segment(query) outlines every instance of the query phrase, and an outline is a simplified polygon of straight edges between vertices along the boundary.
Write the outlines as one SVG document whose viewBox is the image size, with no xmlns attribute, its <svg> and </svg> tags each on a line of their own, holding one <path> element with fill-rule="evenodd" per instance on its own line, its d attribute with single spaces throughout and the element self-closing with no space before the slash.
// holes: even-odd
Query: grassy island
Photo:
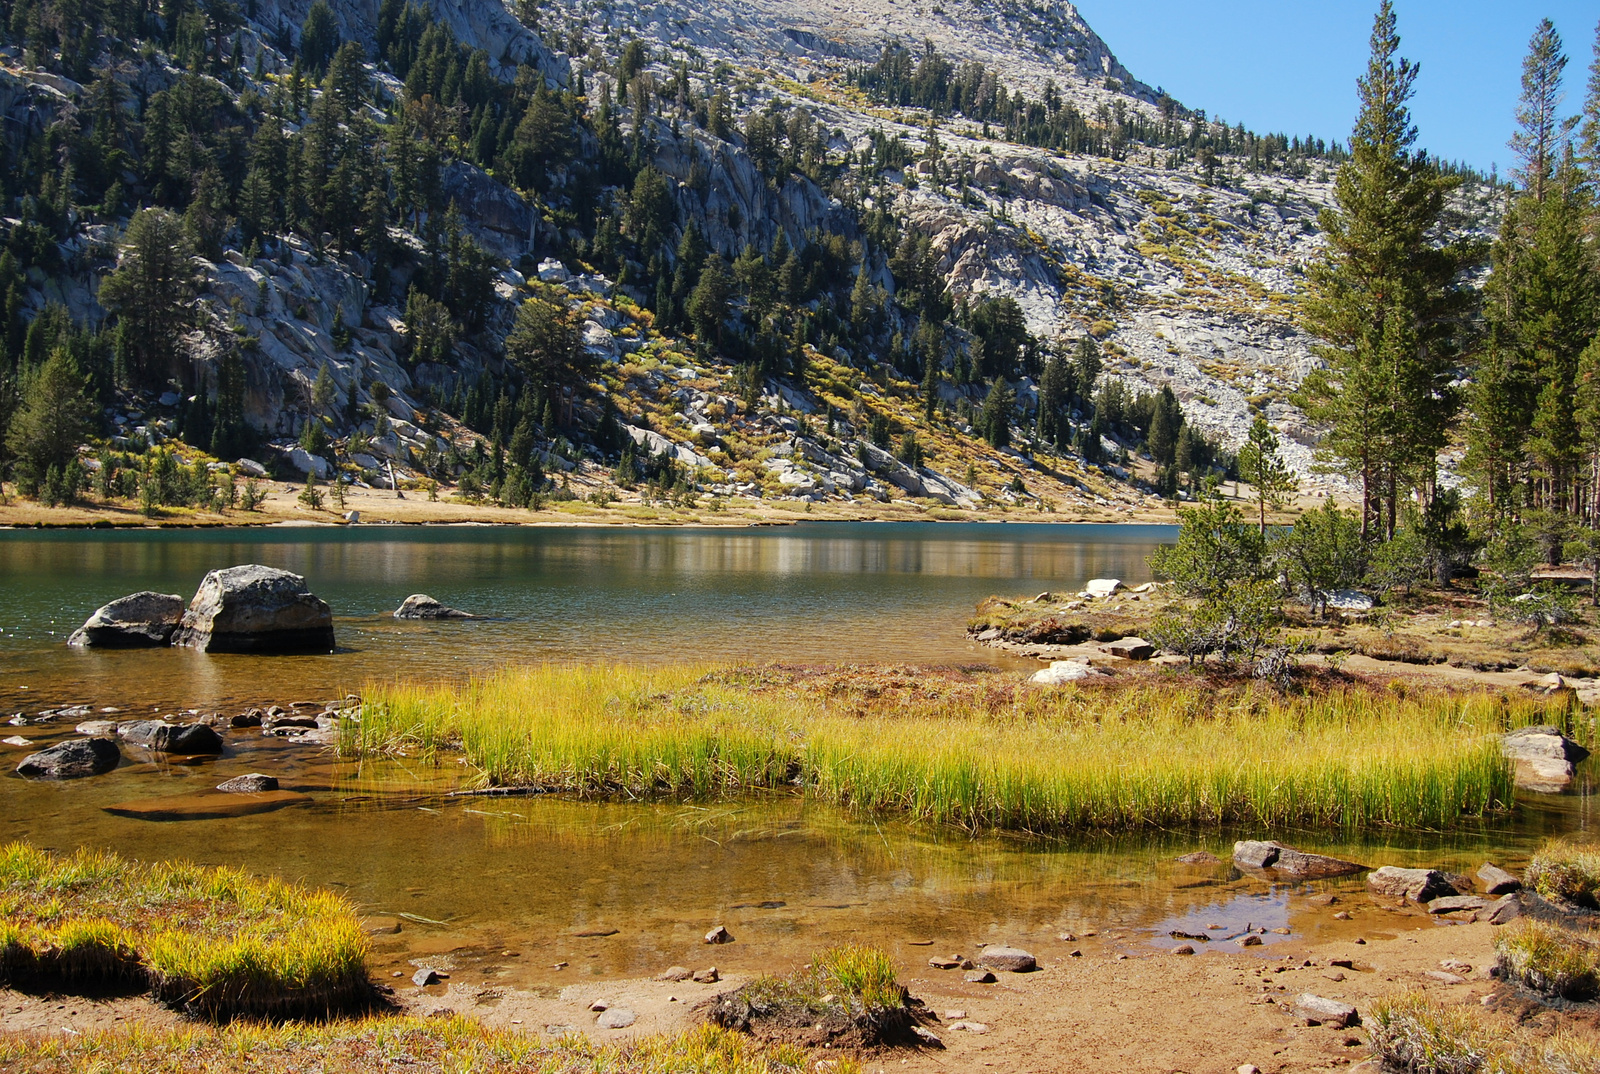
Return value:
<svg viewBox="0 0 1600 1074">
<path fill-rule="evenodd" d="M 1443 827 L 1510 806 L 1513 779 L 1495 733 L 1547 718 L 1543 700 L 1375 687 L 1350 678 L 1309 693 L 1285 694 L 1250 683 L 1166 671 L 1100 686 L 1035 687 L 1005 676 L 944 669 L 660 668 L 550 666 L 516 669 L 451 685 L 382 686 L 370 690 L 353 749 L 375 752 L 461 751 L 487 785 L 530 786 L 580 795 L 709 797 L 782 790 L 856 809 L 969 828 L 1056 831 L 1241 823 L 1350 829 L 1376 826 Z"/>
</svg>

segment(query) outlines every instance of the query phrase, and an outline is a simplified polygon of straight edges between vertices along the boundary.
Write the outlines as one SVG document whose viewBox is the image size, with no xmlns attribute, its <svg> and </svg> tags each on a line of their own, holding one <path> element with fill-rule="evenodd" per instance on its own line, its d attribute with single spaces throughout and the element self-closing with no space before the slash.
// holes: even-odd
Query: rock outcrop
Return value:
<svg viewBox="0 0 1600 1074">
<path fill-rule="evenodd" d="M 159 647 L 169 643 L 183 616 L 185 608 L 183 598 L 177 595 L 143 591 L 114 600 L 95 611 L 84 624 L 69 637 L 67 645 L 77 647 L 116 648 Z"/>
<path fill-rule="evenodd" d="M 17 774 L 30 778 L 57 779 L 72 779 L 102 774 L 116 768 L 121 758 L 120 751 L 113 740 L 98 737 L 68 740 L 28 756 L 16 768 Z"/>
<path fill-rule="evenodd" d="M 173 644 L 214 653 L 280 653 L 332 651 L 335 643 L 331 612 L 328 604 L 310 592 L 303 577 L 284 570 L 258 565 L 243 565 L 207 573 L 174 636 Z"/>
<path fill-rule="evenodd" d="M 1574 778 L 1576 764 L 1589 756 L 1589 751 L 1577 743 L 1567 738 L 1554 726 L 1543 725 L 1517 729 L 1502 737 L 1502 751 L 1514 762 L 1516 785 L 1520 788 L 1537 792 L 1554 793 L 1566 790 Z"/>
<path fill-rule="evenodd" d="M 481 618 L 479 616 L 447 606 L 425 594 L 414 594 L 407 597 L 393 614 L 396 619 L 409 620 L 471 619 Z"/>
</svg>

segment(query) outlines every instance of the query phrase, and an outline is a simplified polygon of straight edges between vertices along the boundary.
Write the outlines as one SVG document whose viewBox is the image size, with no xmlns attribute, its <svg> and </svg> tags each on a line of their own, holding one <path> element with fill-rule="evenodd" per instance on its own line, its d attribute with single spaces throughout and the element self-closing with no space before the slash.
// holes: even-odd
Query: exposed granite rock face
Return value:
<svg viewBox="0 0 1600 1074">
<path fill-rule="evenodd" d="M 184 602 L 182 596 L 143 591 L 117 599 L 99 608 L 68 640 L 68 645 L 78 647 L 115 648 L 158 647 L 168 645 L 184 614 Z"/>
<path fill-rule="evenodd" d="M 290 572 L 260 565 L 246 565 L 209 572 L 202 582 L 174 638 L 173 644 L 217 653 L 261 653 L 330 652 L 335 644 L 330 606 L 310 592 L 303 577 Z"/>
<path fill-rule="evenodd" d="M 1558 727 L 1551 726 L 1532 726 L 1518 729 L 1502 736 L 1502 751 L 1515 764 L 1515 778 L 1518 787 L 1538 792 L 1555 793 L 1566 789 L 1574 777 L 1576 764 L 1589 756 L 1589 751 L 1563 735 Z"/>
</svg>

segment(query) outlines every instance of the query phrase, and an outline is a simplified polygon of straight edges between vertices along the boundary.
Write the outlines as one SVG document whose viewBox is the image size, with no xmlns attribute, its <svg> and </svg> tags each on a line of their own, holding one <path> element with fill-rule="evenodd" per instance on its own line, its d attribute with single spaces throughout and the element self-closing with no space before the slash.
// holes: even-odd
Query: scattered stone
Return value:
<svg viewBox="0 0 1600 1074">
<path fill-rule="evenodd" d="M 20 735 L 14 735 L 1 740 L 7 745 L 23 747 L 32 745 L 32 741 Z"/>
<path fill-rule="evenodd" d="M 637 1014 L 631 1009 L 618 1007 L 609 1009 L 600 1014 L 596 1022 L 598 1027 L 604 1029 L 623 1029 L 632 1026 L 637 1020 Z"/>
<path fill-rule="evenodd" d="M 1274 934 L 1283 935 L 1291 935 L 1291 929 L 1284 927 L 1278 927 L 1271 930 Z"/>
<path fill-rule="evenodd" d="M 1521 905 L 1516 894 L 1512 893 L 1504 896 L 1480 910 L 1474 916 L 1474 921 L 1484 921 L 1497 926 L 1507 924 L 1521 915 Z"/>
<path fill-rule="evenodd" d="M 1108 598 L 1125 587 L 1120 579 L 1093 579 L 1088 582 L 1080 595 L 1100 599 Z"/>
<path fill-rule="evenodd" d="M 1328 593 L 1325 602 L 1327 608 L 1341 611 L 1370 612 L 1376 605 L 1376 599 L 1369 595 L 1352 589 L 1334 590 Z"/>
<path fill-rule="evenodd" d="M 1236 1068 L 1236 1074 L 1261 1074 L 1259 1068 L 1251 1064 L 1243 1064 Z"/>
<path fill-rule="evenodd" d="M 1194 947 L 1188 944 L 1181 944 L 1173 949 L 1172 952 L 1175 955 L 1185 956 L 1194 955 L 1196 952 Z"/>
<path fill-rule="evenodd" d="M 1462 894 L 1449 874 L 1430 869 L 1410 869 L 1391 866 L 1386 866 L 1368 873 L 1367 884 L 1370 892 L 1376 895 L 1403 898 L 1413 902 L 1424 903 L 1442 897 Z"/>
<path fill-rule="evenodd" d="M 998 971 L 1015 972 L 1029 972 L 1038 968 L 1034 955 L 1023 950 L 1006 946 L 994 945 L 984 948 L 975 961 L 979 967 Z"/>
<path fill-rule="evenodd" d="M 589 1007 L 590 1011 L 598 1013 L 606 1011 L 610 1005 L 608 1002 L 602 999 L 597 999 L 592 1001 Z"/>
<path fill-rule="evenodd" d="M 733 942 L 734 938 L 725 927 L 719 925 L 713 928 L 705 934 L 704 941 L 707 944 L 723 944 Z"/>
<path fill-rule="evenodd" d="M 1177 857 L 1176 862 L 1187 865 L 1213 865 L 1222 863 L 1222 859 L 1207 851 L 1197 851 Z"/>
<path fill-rule="evenodd" d="M 1478 879 L 1484 883 L 1487 894 L 1497 896 L 1509 894 L 1522 888 L 1522 882 L 1514 875 L 1490 863 L 1485 863 L 1477 872 Z"/>
<path fill-rule="evenodd" d="M 670 967 L 656 978 L 656 980 L 666 982 L 680 982 L 691 978 L 694 971 L 686 967 L 674 965 Z"/>
<path fill-rule="evenodd" d="M 964 979 L 965 983 L 974 983 L 981 984 L 994 983 L 997 979 L 992 972 L 985 970 L 975 970 L 964 974 Z"/>
<path fill-rule="evenodd" d="M 414 594 L 407 597 L 393 614 L 395 619 L 410 620 L 471 619 L 481 618 L 479 616 L 450 607 L 425 594 Z"/>
<path fill-rule="evenodd" d="M 1430 970 L 1424 972 L 1424 976 L 1444 984 L 1451 985 L 1466 983 L 1466 978 L 1458 974 L 1442 970 Z"/>
<path fill-rule="evenodd" d="M 1100 646 L 1100 651 L 1108 655 L 1136 661 L 1147 660 L 1155 654 L 1155 646 L 1139 637 L 1126 637 Z"/>
<path fill-rule="evenodd" d="M 107 738 L 94 737 L 68 740 L 28 756 L 17 765 L 16 772 L 24 777 L 51 779 L 72 779 L 102 774 L 116 768 L 122 756 L 115 742 Z"/>
<path fill-rule="evenodd" d="M 1361 1019 L 1355 1007 L 1340 1001 L 1326 998 L 1307 993 L 1299 995 L 1295 1002 L 1295 1015 L 1309 1025 L 1327 1025 L 1341 1029 L 1361 1025 Z"/>
<path fill-rule="evenodd" d="M 1043 685 L 1061 685 L 1107 675 L 1105 671 L 1077 661 L 1053 661 L 1049 667 L 1033 674 L 1030 678 L 1030 682 Z"/>
<path fill-rule="evenodd" d="M 1352 920 L 1351 916 L 1348 912 L 1340 911 L 1333 915 L 1334 919 L 1338 920 L 1347 921 Z"/>
<path fill-rule="evenodd" d="M 1340 901 L 1338 896 L 1332 893 L 1320 893 L 1308 897 L 1306 901 L 1309 905 L 1320 906 L 1328 906 L 1336 904 Z"/>
<path fill-rule="evenodd" d="M 1447 959 L 1440 962 L 1440 968 L 1464 976 L 1471 973 L 1473 969 L 1472 965 L 1463 961 L 1455 959 Z"/>
<path fill-rule="evenodd" d="M 1263 944 L 1261 936 L 1252 933 L 1240 937 L 1238 941 L 1242 947 L 1259 946 Z"/>
<path fill-rule="evenodd" d="M 963 1031 L 981 1035 L 987 1033 L 989 1028 L 986 1024 L 973 1021 L 962 1020 L 952 1023 L 948 1028 L 953 1031 Z"/>
<path fill-rule="evenodd" d="M 227 779 L 216 787 L 218 791 L 235 794 L 255 794 L 279 790 L 279 780 L 274 776 L 257 773 L 251 773 Z"/>
<path fill-rule="evenodd" d="M 243 565 L 207 573 L 173 637 L 173 644 L 215 653 L 259 653 L 330 652 L 335 646 L 330 606 L 309 591 L 304 578 L 290 572 L 260 565 Z"/>
<path fill-rule="evenodd" d="M 90 737 L 112 737 L 116 735 L 118 726 L 117 721 L 111 720 L 88 720 L 76 725 L 75 730 L 78 734 Z"/>
<path fill-rule="evenodd" d="M 125 742 L 156 752 L 190 755 L 215 755 L 223 752 L 223 742 L 220 735 L 206 723 L 175 724 L 161 720 L 126 721 L 118 726 L 118 734 Z"/>
<path fill-rule="evenodd" d="M 249 712 L 236 715 L 231 718 L 230 725 L 235 728 L 242 728 L 259 727 L 262 723 L 262 716 L 259 710 L 253 710 Z"/>
<path fill-rule="evenodd" d="M 420 989 L 440 982 L 440 975 L 434 970 L 426 967 L 416 971 L 412 977 L 413 983 Z"/>
<path fill-rule="evenodd" d="M 943 1048 L 944 1046 L 941 1039 L 927 1028 L 917 1025 L 913 1025 L 910 1030 L 922 1043 L 934 1048 Z"/>
<path fill-rule="evenodd" d="M 950 1021 L 955 1021 L 967 1018 L 967 1012 L 962 1009 L 951 1009 L 943 1012 L 943 1018 Z"/>
<path fill-rule="evenodd" d="M 1233 855 L 1234 863 L 1242 867 L 1265 870 L 1270 869 L 1279 875 L 1303 879 L 1319 879 L 1347 875 L 1364 870 L 1365 866 L 1327 856 L 1304 852 L 1273 841 L 1240 841 L 1235 843 Z"/>
<path fill-rule="evenodd" d="M 1354 963 L 1352 959 L 1344 959 L 1336 958 L 1330 960 L 1330 966 L 1347 969 L 1354 969 Z"/>
<path fill-rule="evenodd" d="M 67 644 L 74 647 L 113 648 L 159 647 L 168 645 L 184 614 L 184 602 L 181 596 L 144 591 L 117 599 L 96 610 L 83 625 L 69 637 Z"/>
<path fill-rule="evenodd" d="M 1557 727 L 1544 725 L 1522 728 L 1502 736 L 1502 751 L 1514 762 L 1516 786 L 1536 792 L 1556 793 L 1567 789 L 1574 777 L 1576 764 L 1588 756 L 1589 750 L 1565 737 Z"/>
<path fill-rule="evenodd" d="M 1427 903 L 1428 914 L 1444 914 L 1465 911 L 1477 911 L 1483 909 L 1487 904 L 1483 898 L 1476 896 L 1470 896 L 1453 895 L 1439 897 Z"/>
<path fill-rule="evenodd" d="M 716 983 L 721 979 L 717 968 L 713 966 L 701 971 L 695 972 L 692 979 L 694 983 L 705 984 L 711 984 Z"/>
<path fill-rule="evenodd" d="M 963 960 L 956 957 L 949 957 L 945 958 L 937 957 L 933 957 L 928 960 L 931 967 L 937 969 L 946 970 L 960 968 Z"/>
</svg>

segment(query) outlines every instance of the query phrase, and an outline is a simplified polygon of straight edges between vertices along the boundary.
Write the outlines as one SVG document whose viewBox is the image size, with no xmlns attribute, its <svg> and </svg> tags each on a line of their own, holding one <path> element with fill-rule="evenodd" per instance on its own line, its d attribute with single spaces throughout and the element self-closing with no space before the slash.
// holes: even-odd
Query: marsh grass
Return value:
<svg viewBox="0 0 1600 1074">
<path fill-rule="evenodd" d="M 1540 994 L 1563 999 L 1582 1001 L 1600 998 L 1600 944 L 1594 939 L 1546 922 L 1524 917 L 1497 933 L 1494 944 L 1501 968 L 1507 977 Z"/>
<path fill-rule="evenodd" d="M 829 1043 L 866 1047 L 913 1041 L 911 1029 L 917 1020 L 908 991 L 898 980 L 891 958 L 880 949 L 861 945 L 845 945 L 820 951 L 804 968 L 786 976 L 766 975 L 717 1000 L 707 1015 L 714 1025 L 751 1031 L 761 1038 L 799 1040 L 811 1045 Z"/>
<path fill-rule="evenodd" d="M 1584 845 L 1553 841 L 1542 846 L 1532 859 L 1525 874 L 1526 882 L 1541 895 L 1550 899 L 1559 899 L 1593 909 L 1600 909 L 1600 844 Z"/>
<path fill-rule="evenodd" d="M 61 857 L 20 842 L 0 848 L 0 979 L 22 986 L 77 987 L 147 985 L 158 999 L 210 1017 L 315 1015 L 356 1007 L 372 995 L 365 966 L 368 943 L 352 907 L 340 896 L 273 879 L 259 879 L 233 869 L 200 867 L 185 863 L 139 864 L 109 853 L 84 849 Z"/>
<path fill-rule="evenodd" d="M 1386 1070 L 1403 1071 L 1409 1074 L 1573 1074 L 1600 1070 L 1600 1045 L 1591 1034 L 1567 1031 L 1541 1037 L 1524 1028 L 1505 1024 L 1482 1011 L 1462 1006 L 1448 1006 L 1419 992 L 1410 992 L 1376 1000 L 1366 1021 L 1371 1038 L 1372 1051 Z"/>
<path fill-rule="evenodd" d="M 488 785 L 527 785 L 579 795 L 706 798 L 783 789 L 850 808 L 963 827 L 1049 832 L 1234 823 L 1354 829 L 1388 826 L 1440 829 L 1511 805 L 1512 770 L 1498 748 L 1496 733 L 1544 718 L 1543 701 L 1347 686 L 1295 697 L 1245 685 L 1165 678 L 1087 689 L 1035 688 L 1000 676 L 933 670 L 543 666 L 515 669 L 448 685 L 384 685 L 368 688 L 361 725 L 344 745 L 353 750 L 413 754 L 460 749 Z"/>
<path fill-rule="evenodd" d="M 137 1029 L 44 1039 L 0 1035 L 0 1068 L 15 1074 L 96 1074 L 131 1071 L 183 1074 L 231 1074 L 239 1070 L 275 1074 L 314 1070 L 321 1074 L 366 1074 L 380 1069 L 508 1074 L 537 1071 L 543 1074 L 711 1074 L 800 1074 L 807 1069 L 806 1053 L 792 1046 L 767 1047 L 742 1034 L 706 1026 L 673 1035 L 653 1036 L 616 1044 L 597 1044 L 576 1033 L 555 1038 L 489 1029 L 467 1018 L 375 1018 L 352 1022 L 263 1024 L 235 1023 L 226 1027 L 173 1030 Z M 837 1074 L 859 1074 L 859 1065 L 849 1058 L 838 1059 Z"/>
</svg>

